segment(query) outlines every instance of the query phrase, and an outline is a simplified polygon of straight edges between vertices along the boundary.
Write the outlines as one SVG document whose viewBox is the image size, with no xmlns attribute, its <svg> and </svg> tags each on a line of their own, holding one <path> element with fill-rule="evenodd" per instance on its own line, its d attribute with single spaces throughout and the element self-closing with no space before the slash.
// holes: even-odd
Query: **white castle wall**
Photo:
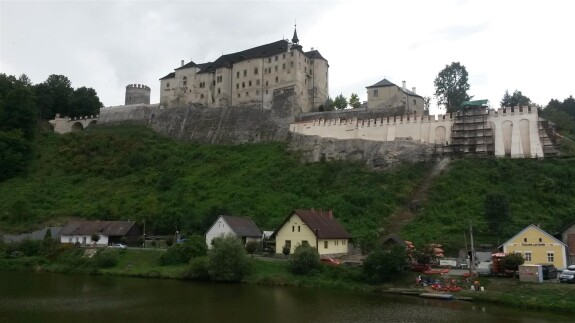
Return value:
<svg viewBox="0 0 575 323">
<path fill-rule="evenodd" d="M 439 115 L 437 116 L 403 116 L 362 120 L 356 118 L 346 119 L 319 119 L 294 123 L 290 124 L 290 131 L 304 135 L 326 137 L 340 139 L 360 139 L 384 142 L 407 139 L 425 144 L 448 145 L 451 140 L 451 130 L 454 119 L 451 115 Z M 536 109 L 516 107 L 489 111 L 487 122 L 490 122 L 494 131 L 495 151 L 495 156 L 508 156 L 518 158 L 526 158 L 543 157 L 543 150 L 539 135 L 539 121 Z"/>
</svg>

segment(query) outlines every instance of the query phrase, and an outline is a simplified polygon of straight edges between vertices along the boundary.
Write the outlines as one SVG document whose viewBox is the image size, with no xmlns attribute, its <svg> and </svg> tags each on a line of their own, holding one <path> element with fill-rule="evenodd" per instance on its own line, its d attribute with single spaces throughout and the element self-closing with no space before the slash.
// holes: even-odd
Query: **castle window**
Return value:
<svg viewBox="0 0 575 323">
<path fill-rule="evenodd" d="M 187 83 L 187 78 L 185 75 L 183 78 L 183 85 L 185 86 Z"/>
<path fill-rule="evenodd" d="M 259 90 L 256 90 L 256 95 L 259 95 L 260 94 Z"/>
<path fill-rule="evenodd" d="M 373 95 L 374 93 L 374 97 L 378 97 L 378 90 L 374 90 Z"/>
<path fill-rule="evenodd" d="M 222 82 L 222 76 L 220 75 L 221 76 L 217 76 L 217 82 L 220 83 Z"/>
<path fill-rule="evenodd" d="M 246 97 L 249 96 L 249 92 L 246 92 Z"/>
<path fill-rule="evenodd" d="M 527 238 L 524 238 L 524 243 L 528 242 L 527 241 Z"/>
<path fill-rule="evenodd" d="M 290 53 L 291 58 L 292 57 L 294 56 L 294 52 L 292 50 Z"/>
<path fill-rule="evenodd" d="M 166 84 L 166 88 L 169 88 L 170 86 L 168 81 Z"/>
<path fill-rule="evenodd" d="M 258 80 L 260 79 L 256 80 L 256 85 L 258 85 L 259 87 L 260 83 L 260 80 Z"/>
<path fill-rule="evenodd" d="M 204 99 L 202 98 L 204 98 L 204 94 L 200 94 L 200 98 Z"/>
<path fill-rule="evenodd" d="M 268 90 L 267 89 L 265 93 L 268 94 Z"/>
<path fill-rule="evenodd" d="M 276 75 L 275 80 L 275 82 L 278 83 L 278 77 Z"/>
<path fill-rule="evenodd" d="M 269 83 L 267 82 L 269 81 L 266 81 L 265 86 L 267 87 Z"/>
<path fill-rule="evenodd" d="M 240 76 L 240 75 L 239 71 L 237 71 L 236 76 L 238 79 Z"/>
<path fill-rule="evenodd" d="M 413 103 L 413 105 L 416 105 L 416 100 L 414 98 Z"/>
<path fill-rule="evenodd" d="M 294 67 L 294 63 L 292 60 L 290 63 L 290 67 L 294 68 L 292 67 Z"/>
<path fill-rule="evenodd" d="M 286 56 L 285 53 L 282 55 L 282 59 L 285 59 Z"/>
<path fill-rule="evenodd" d="M 284 62 L 282 65 L 282 70 L 285 70 L 286 69 L 286 65 Z"/>
<path fill-rule="evenodd" d="M 217 81 L 212 81 L 212 86 L 215 86 L 216 82 Z"/>
<path fill-rule="evenodd" d="M 238 93 L 237 96 L 239 99 L 241 97 L 240 93 Z"/>
<path fill-rule="evenodd" d="M 255 69 L 254 67 L 254 75 L 258 75 L 259 73 L 257 66 Z"/>
<path fill-rule="evenodd" d="M 248 84 L 251 88 L 252 85 L 252 81 L 249 81 Z"/>
<path fill-rule="evenodd" d="M 246 77 L 247 75 L 247 70 L 244 70 L 243 76 Z"/>
<path fill-rule="evenodd" d="M 304 72 L 307 73 L 307 67 L 304 67 Z"/>
<path fill-rule="evenodd" d="M 276 64 L 275 68 L 275 72 L 279 71 L 278 70 L 278 66 Z"/>
<path fill-rule="evenodd" d="M 221 94 L 221 90 L 219 87 L 217 90 L 218 95 L 219 94 Z"/>
<path fill-rule="evenodd" d="M 278 56 L 276 54 L 275 59 L 275 61 L 278 61 Z"/>
<path fill-rule="evenodd" d="M 236 83 L 236 89 L 239 89 L 239 83 Z"/>
<path fill-rule="evenodd" d="M 242 88 L 245 88 L 245 82 L 242 82 Z"/>
<path fill-rule="evenodd" d="M 268 63 L 271 63 L 271 58 L 272 57 L 268 58 Z"/>
</svg>

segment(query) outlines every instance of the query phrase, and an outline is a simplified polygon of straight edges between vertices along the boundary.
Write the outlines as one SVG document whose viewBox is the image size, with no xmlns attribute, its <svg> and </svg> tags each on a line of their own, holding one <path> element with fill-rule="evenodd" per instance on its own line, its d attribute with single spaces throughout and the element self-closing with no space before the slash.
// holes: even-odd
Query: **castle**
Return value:
<svg viewBox="0 0 575 323">
<path fill-rule="evenodd" d="M 193 103 L 211 107 L 241 106 L 259 104 L 265 109 L 270 109 L 272 104 L 274 92 L 293 92 L 297 105 L 301 112 L 318 111 L 327 99 L 329 91 L 329 63 L 317 50 L 304 51 L 298 40 L 297 30 L 294 30 L 292 41 L 282 40 L 234 53 L 222 55 L 213 62 L 198 63 L 191 61 L 185 64 L 183 60 L 180 66 L 172 72 L 161 78 L 160 106 L 165 108 L 182 106 Z"/>
</svg>

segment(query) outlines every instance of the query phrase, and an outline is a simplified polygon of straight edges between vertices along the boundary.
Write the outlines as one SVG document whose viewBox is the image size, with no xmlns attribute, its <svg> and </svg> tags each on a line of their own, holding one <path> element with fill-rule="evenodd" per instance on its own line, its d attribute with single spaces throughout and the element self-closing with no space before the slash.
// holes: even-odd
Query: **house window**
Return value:
<svg viewBox="0 0 575 323">
<path fill-rule="evenodd" d="M 169 88 L 170 86 L 168 81 L 166 84 L 166 88 Z"/>
<path fill-rule="evenodd" d="M 525 252 L 525 261 L 528 262 L 533 261 L 531 260 L 532 258 L 532 253 L 530 252 Z"/>
<path fill-rule="evenodd" d="M 324 249 L 328 249 L 328 241 L 324 241 Z"/>
<path fill-rule="evenodd" d="M 285 247 L 287 247 L 287 248 L 291 249 L 291 240 L 285 240 Z"/>
<path fill-rule="evenodd" d="M 301 227 L 299 225 L 298 228 L 298 232 L 300 232 Z"/>
<path fill-rule="evenodd" d="M 414 98 L 413 103 L 413 105 L 416 105 L 416 100 Z"/>
<path fill-rule="evenodd" d="M 527 241 L 527 238 L 524 238 L 524 243 L 528 242 Z"/>
<path fill-rule="evenodd" d="M 183 78 L 183 85 L 185 86 L 187 83 L 187 78 L 185 75 Z"/>
<path fill-rule="evenodd" d="M 379 95 L 378 90 L 374 90 L 373 95 L 374 93 L 374 97 L 378 97 L 378 93 Z"/>
<path fill-rule="evenodd" d="M 217 76 L 217 82 L 220 83 L 221 83 L 223 78 L 220 74 L 220 76 Z"/>
<path fill-rule="evenodd" d="M 295 226 L 292 226 L 292 232 L 295 232 Z"/>
<path fill-rule="evenodd" d="M 243 75 L 245 78 L 247 75 L 247 70 L 244 70 Z"/>
<path fill-rule="evenodd" d="M 72 243 L 72 237 L 69 237 L 68 240 L 69 243 Z"/>
<path fill-rule="evenodd" d="M 542 242 L 542 238 L 539 238 L 539 242 L 541 243 Z"/>
<path fill-rule="evenodd" d="M 347 241 L 346 240 L 342 240 L 342 245 L 346 245 Z"/>
<path fill-rule="evenodd" d="M 257 66 L 255 69 L 254 67 L 254 75 L 258 75 L 259 73 Z"/>
<path fill-rule="evenodd" d="M 552 252 L 547 252 L 547 262 L 552 263 L 554 262 L 554 253 Z"/>
<path fill-rule="evenodd" d="M 339 240 L 335 240 L 334 243 L 334 245 L 337 245 L 335 246 L 339 245 Z"/>
</svg>

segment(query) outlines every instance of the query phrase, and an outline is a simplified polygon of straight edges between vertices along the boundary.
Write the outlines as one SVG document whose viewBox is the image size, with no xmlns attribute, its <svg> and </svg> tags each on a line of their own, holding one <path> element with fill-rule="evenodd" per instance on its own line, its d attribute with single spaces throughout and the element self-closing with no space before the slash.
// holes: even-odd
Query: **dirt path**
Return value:
<svg viewBox="0 0 575 323">
<path fill-rule="evenodd" d="M 391 234 L 396 234 L 400 232 L 402 228 L 416 217 L 420 208 L 426 201 L 432 181 L 441 171 L 447 167 L 450 159 L 444 158 L 434 165 L 433 169 L 427 173 L 421 182 L 410 194 L 409 202 L 404 206 L 399 208 L 391 215 L 387 219 L 381 231 L 384 235 Z"/>
</svg>

